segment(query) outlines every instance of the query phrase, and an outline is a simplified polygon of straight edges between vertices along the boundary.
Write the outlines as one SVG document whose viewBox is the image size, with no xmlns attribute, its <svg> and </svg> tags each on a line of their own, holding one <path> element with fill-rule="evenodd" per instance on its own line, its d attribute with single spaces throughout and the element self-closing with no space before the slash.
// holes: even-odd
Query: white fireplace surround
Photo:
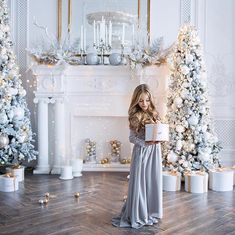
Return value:
<svg viewBox="0 0 235 235">
<path fill-rule="evenodd" d="M 158 109 L 161 115 L 164 116 L 166 111 L 165 105 L 167 89 L 168 68 L 164 66 L 159 67 L 155 66 L 148 67 L 135 73 L 134 78 L 132 73 L 127 66 L 107 66 L 103 65 L 91 66 L 72 66 L 65 64 L 52 66 L 40 65 L 35 66 L 31 69 L 37 84 L 35 92 L 35 97 L 34 101 L 37 105 L 38 129 L 38 147 L 39 153 L 37 169 L 33 173 L 46 173 L 59 174 L 62 166 L 69 165 L 73 165 L 74 160 L 80 158 L 84 159 L 85 155 L 84 146 L 84 141 L 87 137 L 96 142 L 97 154 L 97 162 L 109 156 L 110 152 L 109 141 L 115 139 L 121 141 L 121 158 L 126 159 L 131 157 L 131 145 L 128 140 L 129 135 L 128 122 L 128 108 L 133 90 L 138 84 L 145 83 L 149 84 L 154 94 Z M 129 171 L 129 165 L 117 163 L 103 164 L 85 163 L 83 167 L 83 171 Z M 51 112 L 53 113 L 53 118 L 49 117 Z"/>
</svg>

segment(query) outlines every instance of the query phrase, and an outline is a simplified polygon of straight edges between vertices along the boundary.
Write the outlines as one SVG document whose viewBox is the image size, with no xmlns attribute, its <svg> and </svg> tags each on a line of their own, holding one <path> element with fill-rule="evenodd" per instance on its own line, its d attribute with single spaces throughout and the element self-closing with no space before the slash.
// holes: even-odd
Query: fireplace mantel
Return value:
<svg viewBox="0 0 235 235">
<path fill-rule="evenodd" d="M 147 67 L 133 75 L 128 66 L 112 66 L 108 65 L 84 66 L 72 66 L 65 64 L 52 66 L 42 65 L 38 65 L 31 68 L 34 77 L 36 82 L 35 97 L 34 101 L 37 105 L 38 129 L 38 144 L 39 156 L 38 163 L 35 173 L 46 173 L 59 174 L 61 166 L 73 164 L 73 160 L 77 158 L 84 158 L 84 139 L 89 138 L 97 143 L 97 162 L 104 158 L 108 157 L 110 151 L 108 142 L 113 139 L 120 140 L 122 144 L 121 151 L 121 156 L 124 160 L 131 157 L 131 145 L 128 140 L 129 131 L 128 128 L 128 108 L 133 90 L 139 84 L 144 83 L 148 83 L 154 92 L 155 98 L 161 114 L 164 115 L 167 86 L 167 82 L 168 70 L 166 66 L 157 67 L 155 66 Z M 129 165 L 118 163 L 103 164 L 86 162 L 82 170 L 93 171 L 129 171 Z M 49 136 L 53 136 L 49 131 L 54 131 L 54 138 L 49 138 Z M 53 120 L 51 120 L 50 114 L 53 110 Z"/>
</svg>

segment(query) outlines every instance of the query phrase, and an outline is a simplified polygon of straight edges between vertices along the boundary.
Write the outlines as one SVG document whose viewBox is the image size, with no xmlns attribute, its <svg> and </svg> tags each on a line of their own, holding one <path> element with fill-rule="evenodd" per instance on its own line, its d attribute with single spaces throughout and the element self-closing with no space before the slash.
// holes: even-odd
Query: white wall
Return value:
<svg viewBox="0 0 235 235">
<path fill-rule="evenodd" d="M 224 164 L 235 164 L 235 159 L 234 155 L 235 151 L 235 105 L 233 101 L 235 98 L 234 86 L 235 88 L 235 68 L 234 64 L 235 58 L 235 47 L 234 43 L 235 39 L 235 1 L 231 0 L 155 0 L 151 2 L 151 35 L 152 39 L 163 35 L 166 46 L 170 45 L 176 40 L 179 27 L 186 20 L 190 19 L 193 24 L 198 28 L 200 37 L 205 49 L 205 57 L 207 68 L 213 117 L 215 121 L 215 125 L 219 138 L 223 142 L 224 149 L 221 154 Z M 12 15 L 13 37 L 16 52 L 23 77 L 24 84 L 28 92 L 28 98 L 29 106 L 32 112 L 33 129 L 35 130 L 35 119 L 33 99 L 33 85 L 30 78 L 24 73 L 26 68 L 30 66 L 30 61 L 26 55 L 25 48 L 30 47 L 41 41 L 42 31 L 37 28 L 33 25 L 33 18 L 35 17 L 39 24 L 46 26 L 50 32 L 56 35 L 57 31 L 56 21 L 57 7 L 57 0 L 38 0 L 8 0 Z"/>
</svg>

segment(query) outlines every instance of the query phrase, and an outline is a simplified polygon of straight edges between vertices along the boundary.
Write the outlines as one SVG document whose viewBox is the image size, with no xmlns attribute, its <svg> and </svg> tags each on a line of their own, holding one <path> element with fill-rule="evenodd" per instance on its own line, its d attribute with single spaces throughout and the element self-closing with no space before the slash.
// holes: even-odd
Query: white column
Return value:
<svg viewBox="0 0 235 235">
<path fill-rule="evenodd" d="M 66 146 L 65 139 L 65 117 L 64 102 L 63 98 L 56 98 L 55 101 L 55 127 L 54 125 L 55 131 L 54 129 L 55 137 L 55 142 L 54 157 L 54 161 L 52 171 L 51 173 L 54 174 L 60 174 L 61 172 L 61 166 L 68 165 L 68 164 L 65 159 L 65 144 Z"/>
<path fill-rule="evenodd" d="M 48 174 L 50 171 L 49 161 L 48 148 L 48 99 L 46 98 L 41 98 L 33 100 L 35 101 L 33 102 L 38 103 L 38 151 L 39 152 L 38 159 L 38 163 L 36 169 L 34 170 L 34 174 Z"/>
</svg>

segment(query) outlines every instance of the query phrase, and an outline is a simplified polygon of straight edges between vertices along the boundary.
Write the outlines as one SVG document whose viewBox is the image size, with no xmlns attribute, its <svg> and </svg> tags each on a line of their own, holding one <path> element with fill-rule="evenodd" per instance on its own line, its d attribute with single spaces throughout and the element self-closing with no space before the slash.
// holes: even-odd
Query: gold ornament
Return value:
<svg viewBox="0 0 235 235">
<path fill-rule="evenodd" d="M 43 195 L 47 198 L 51 197 L 50 196 L 50 193 L 48 192 Z"/>
<path fill-rule="evenodd" d="M 126 164 L 127 162 L 127 160 L 126 159 L 122 159 L 121 162 L 122 164 Z"/>
<path fill-rule="evenodd" d="M 49 199 L 45 198 L 43 201 L 44 204 L 47 204 L 49 201 Z"/>
<path fill-rule="evenodd" d="M 127 159 L 127 163 L 131 164 L 129 163 L 131 163 L 131 159 L 129 159 L 131 158 Z"/>
<path fill-rule="evenodd" d="M 77 191 L 74 195 L 75 198 L 79 198 L 80 197 L 80 193 L 78 192 Z"/>
</svg>

